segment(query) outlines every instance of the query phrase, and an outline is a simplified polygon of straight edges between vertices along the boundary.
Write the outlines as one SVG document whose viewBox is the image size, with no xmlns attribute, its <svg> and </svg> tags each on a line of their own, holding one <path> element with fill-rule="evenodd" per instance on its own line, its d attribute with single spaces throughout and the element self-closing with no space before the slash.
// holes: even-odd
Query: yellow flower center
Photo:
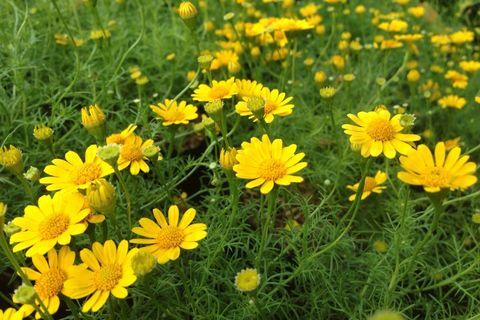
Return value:
<svg viewBox="0 0 480 320">
<path fill-rule="evenodd" d="M 182 243 L 185 236 L 182 230 L 175 226 L 166 226 L 168 227 L 163 227 L 160 232 L 157 236 L 157 244 L 160 248 L 165 249 L 169 249 L 177 247 Z"/>
<path fill-rule="evenodd" d="M 170 122 L 172 122 L 183 121 L 185 118 L 185 113 L 176 109 L 172 109 L 166 114 L 165 119 L 166 120 Z"/>
<path fill-rule="evenodd" d="M 76 176 L 73 180 L 77 185 L 81 185 L 95 180 L 101 177 L 101 168 L 98 164 L 94 163 L 86 163 L 82 165 L 82 167 L 76 172 Z"/>
<path fill-rule="evenodd" d="M 269 160 L 265 160 L 265 162 L 260 165 L 258 172 L 259 176 L 264 179 L 274 181 L 286 175 L 287 168 L 285 167 L 284 163 L 280 162 L 279 160 L 273 159 L 267 159 Z"/>
<path fill-rule="evenodd" d="M 220 99 L 227 95 L 229 92 L 229 90 L 227 88 L 223 87 L 212 87 L 210 93 L 210 97 L 214 99 Z"/>
<path fill-rule="evenodd" d="M 428 186 L 437 187 L 447 187 L 449 184 L 449 177 L 446 171 L 441 167 L 434 167 L 428 173 L 423 176 L 424 181 L 424 185 Z"/>
<path fill-rule="evenodd" d="M 364 187 L 364 192 L 367 191 L 372 191 L 377 185 L 377 184 L 374 178 L 372 177 L 366 177 Z"/>
<path fill-rule="evenodd" d="M 132 161 L 139 160 L 143 158 L 143 154 L 141 148 L 134 144 L 124 144 L 121 149 L 120 153 L 123 159 L 130 161 Z"/>
<path fill-rule="evenodd" d="M 118 283 L 122 276 L 122 269 L 121 265 L 117 264 L 111 264 L 103 267 L 99 270 L 95 272 L 93 280 L 95 287 L 99 290 L 107 291 L 111 291 Z"/>
<path fill-rule="evenodd" d="M 395 135 L 395 131 L 393 127 L 388 120 L 382 119 L 378 119 L 373 121 L 368 125 L 367 129 L 367 133 L 373 140 L 380 141 L 389 141 L 394 139 Z"/>
<path fill-rule="evenodd" d="M 276 109 L 276 104 L 273 103 L 269 101 L 268 100 L 265 104 L 264 111 L 264 115 L 268 115 L 269 114 Z"/>
<path fill-rule="evenodd" d="M 108 143 L 111 144 L 120 144 L 120 145 L 124 143 L 125 141 L 125 137 L 121 134 L 120 134 L 116 133 L 118 134 L 113 134 L 108 137 Z"/>
<path fill-rule="evenodd" d="M 67 277 L 65 273 L 59 268 L 51 268 L 46 272 L 42 273 L 39 279 L 37 279 L 34 286 L 35 290 L 42 299 L 51 298 L 59 294 L 63 288 L 63 284 Z"/>
<path fill-rule="evenodd" d="M 41 237 L 45 240 L 55 239 L 65 232 L 68 228 L 70 224 L 70 219 L 68 215 L 61 213 L 57 214 L 51 215 L 43 220 L 39 225 L 39 229 L 38 230 Z"/>
</svg>

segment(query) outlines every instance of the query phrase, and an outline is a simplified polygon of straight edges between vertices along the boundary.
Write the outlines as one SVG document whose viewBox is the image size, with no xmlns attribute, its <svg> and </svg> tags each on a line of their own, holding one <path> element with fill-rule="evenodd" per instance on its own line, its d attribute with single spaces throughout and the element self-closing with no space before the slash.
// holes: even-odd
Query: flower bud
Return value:
<svg viewBox="0 0 480 320">
<path fill-rule="evenodd" d="M 321 97 L 327 99 L 331 98 L 335 95 L 336 91 L 337 90 L 333 87 L 330 86 L 322 88 L 319 91 Z"/>
<path fill-rule="evenodd" d="M 187 27 L 192 31 L 195 29 L 196 25 L 196 18 L 198 14 L 198 11 L 196 7 L 189 1 L 182 1 L 180 5 L 178 11 L 178 13 L 181 18 L 184 22 Z"/>
<path fill-rule="evenodd" d="M 210 69 L 211 63 L 212 62 L 214 58 L 209 54 L 205 54 L 207 55 L 202 55 L 197 58 L 197 61 L 200 67 L 200 68 L 208 70 Z"/>
<path fill-rule="evenodd" d="M 99 179 L 91 184 L 87 191 L 86 195 L 89 205 L 97 211 L 101 213 L 106 215 L 110 215 L 114 213 L 115 209 L 116 201 L 116 195 L 114 186 L 111 183 L 104 179 Z"/>
<path fill-rule="evenodd" d="M 416 119 L 416 118 L 414 114 L 402 114 L 401 118 L 400 119 L 400 124 L 404 127 L 409 128 L 413 126 Z"/>
<path fill-rule="evenodd" d="M 14 222 L 10 221 L 6 224 L 4 226 L 2 222 L 2 224 L 0 227 L 0 229 L 2 225 L 4 229 L 2 230 L 9 236 L 10 236 L 22 230 L 21 229 L 21 228 L 13 223 Z M 0 218 L 0 222 L 2 219 L 3 218 Z"/>
<path fill-rule="evenodd" d="M 265 104 L 265 100 L 262 97 L 258 96 L 252 96 L 247 99 L 246 104 L 246 105 L 249 110 L 256 118 L 257 119 L 263 119 L 264 115 Z"/>
<path fill-rule="evenodd" d="M 26 284 L 22 284 L 14 291 L 13 300 L 15 303 L 26 304 L 34 304 L 35 297 L 36 295 L 35 291 L 33 287 Z"/>
<path fill-rule="evenodd" d="M 47 126 L 43 125 L 36 125 L 34 128 L 33 133 L 34 137 L 38 140 L 41 141 L 45 141 L 51 139 L 53 134 L 53 129 Z"/>
<path fill-rule="evenodd" d="M 114 167 L 116 166 L 118 158 L 120 154 L 120 145 L 115 143 L 112 143 L 98 148 L 97 151 L 97 156 L 102 160 Z"/>
<path fill-rule="evenodd" d="M 25 178 L 26 179 L 30 181 L 35 181 L 39 180 L 41 173 L 39 169 L 35 167 L 31 166 L 23 175 Z"/>
<path fill-rule="evenodd" d="M 4 166 L 9 170 L 16 174 L 20 174 L 23 172 L 23 168 L 22 153 L 19 149 L 12 145 L 9 147 L 4 147 L 0 148 L 0 165 Z"/>
<path fill-rule="evenodd" d="M 151 272 L 155 266 L 156 265 L 156 261 L 155 257 L 151 254 L 147 252 L 143 251 L 137 251 L 137 253 L 132 257 L 131 264 L 133 270 L 136 276 L 143 276 Z"/>
<path fill-rule="evenodd" d="M 205 111 L 215 122 L 220 123 L 223 109 L 223 102 L 220 100 L 215 100 L 210 102 L 209 102 L 204 106 Z"/>
<path fill-rule="evenodd" d="M 228 150 L 224 150 L 222 147 L 220 154 L 220 159 L 219 161 L 222 168 L 226 170 L 232 170 L 233 166 L 238 163 L 237 162 L 236 158 L 237 150 L 234 148 L 229 148 Z"/>
<path fill-rule="evenodd" d="M 7 205 L 2 202 L 0 202 L 0 232 L 4 231 L 2 229 L 4 225 L 5 217 L 7 209 Z"/>
<path fill-rule="evenodd" d="M 104 133 L 104 126 L 106 118 L 105 115 L 97 104 L 82 108 L 81 111 L 82 124 L 92 136 L 99 140 L 103 139 Z"/>
<path fill-rule="evenodd" d="M 163 158 L 159 153 L 161 148 L 153 144 L 147 147 L 142 150 L 143 155 L 150 159 L 150 160 L 155 161 L 162 160 Z"/>
<path fill-rule="evenodd" d="M 235 285 L 238 291 L 247 292 L 254 291 L 260 284 L 261 280 L 261 276 L 256 269 L 250 268 L 246 268 L 237 273 L 235 277 Z"/>
</svg>

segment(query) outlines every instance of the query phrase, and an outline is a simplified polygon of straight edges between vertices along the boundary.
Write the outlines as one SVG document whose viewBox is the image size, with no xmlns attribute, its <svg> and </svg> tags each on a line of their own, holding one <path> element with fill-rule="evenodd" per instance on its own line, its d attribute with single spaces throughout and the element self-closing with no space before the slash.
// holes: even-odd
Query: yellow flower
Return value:
<svg viewBox="0 0 480 320">
<path fill-rule="evenodd" d="M 225 66 L 227 67 L 229 72 L 234 73 L 240 71 L 239 57 L 234 51 L 230 50 L 223 50 L 221 51 L 215 52 L 215 59 L 211 62 L 210 69 L 213 70 L 217 70 L 222 67 Z"/>
<path fill-rule="evenodd" d="M 402 20 L 391 20 L 391 21 L 380 23 L 378 26 L 379 29 L 389 32 L 404 32 L 406 31 L 408 27 L 408 23 Z"/>
<path fill-rule="evenodd" d="M 47 140 L 51 138 L 53 134 L 53 129 L 47 126 L 43 125 L 36 125 L 34 128 L 33 134 L 36 139 L 40 141 L 42 141 Z"/>
<path fill-rule="evenodd" d="M 335 55 L 331 57 L 331 62 L 333 66 L 337 69 L 343 69 L 345 66 L 345 60 L 342 56 L 338 55 Z"/>
<path fill-rule="evenodd" d="M 136 276 L 143 276 L 151 272 L 155 266 L 157 261 L 156 262 L 156 257 L 154 256 L 150 253 L 143 251 L 137 251 L 137 252 L 132 258 L 132 268 Z"/>
<path fill-rule="evenodd" d="M 163 120 L 163 126 L 178 125 L 183 124 L 187 124 L 198 117 L 197 111 L 197 107 L 187 103 L 186 101 L 182 101 L 178 103 L 175 100 L 165 99 L 164 103 L 159 103 L 156 105 L 150 105 L 151 110 L 158 115 L 159 118 Z"/>
<path fill-rule="evenodd" d="M 374 250 L 378 253 L 385 253 L 388 249 L 388 244 L 381 240 L 376 240 L 373 244 L 373 246 Z"/>
<path fill-rule="evenodd" d="M 380 49 L 382 50 L 399 48 L 403 46 L 403 43 L 399 41 L 395 40 L 388 39 L 384 40 L 381 43 Z"/>
<path fill-rule="evenodd" d="M 323 71 L 317 71 L 314 76 L 314 79 L 316 83 L 322 83 L 326 81 L 327 77 L 326 73 Z"/>
<path fill-rule="evenodd" d="M 148 218 L 142 218 L 138 221 L 141 227 L 135 227 L 131 230 L 135 233 L 146 238 L 132 239 L 130 243 L 147 245 L 140 250 L 152 253 L 157 259 L 158 263 L 163 264 L 177 259 L 180 254 L 180 248 L 187 250 L 195 249 L 198 245 L 198 241 L 204 239 L 207 235 L 207 226 L 202 223 L 197 223 L 191 224 L 196 214 L 196 210 L 192 208 L 188 209 L 184 214 L 179 223 L 179 208 L 175 205 L 171 205 L 168 211 L 168 222 L 162 212 L 158 209 L 153 209 L 153 214 L 157 223 Z"/>
<path fill-rule="evenodd" d="M 336 90 L 334 87 L 328 86 L 320 89 L 319 92 L 321 97 L 326 99 L 331 98 L 335 95 L 336 91 Z"/>
<path fill-rule="evenodd" d="M 477 95 L 477 97 L 476 95 L 474 99 L 477 104 L 480 104 L 480 95 Z"/>
<path fill-rule="evenodd" d="M 192 95 L 193 100 L 204 102 L 208 102 L 216 100 L 228 99 L 237 94 L 238 93 L 238 89 L 235 83 L 235 79 L 233 77 L 228 80 L 224 81 L 219 81 L 213 80 L 211 88 L 209 85 L 202 84 L 196 89 Z"/>
<path fill-rule="evenodd" d="M 238 163 L 236 159 L 237 151 L 235 148 L 230 148 L 226 150 L 222 148 L 220 154 L 220 160 L 219 160 L 221 167 L 227 170 L 232 170 L 233 166 Z"/>
<path fill-rule="evenodd" d="M 0 308 L 0 320 L 20 320 L 24 318 L 23 314 L 24 313 L 13 308 L 8 308 L 4 310 L 1 310 Z"/>
<path fill-rule="evenodd" d="M 105 115 L 98 105 L 95 104 L 88 107 L 89 108 L 85 107 L 81 109 L 81 116 L 82 124 L 89 133 L 93 136 L 98 139 L 103 138 L 104 131 L 105 129 L 104 124 L 106 119 Z"/>
<path fill-rule="evenodd" d="M 5 146 L 0 148 L 0 164 L 10 170 L 17 174 L 22 174 L 23 170 L 22 151 L 12 145 L 8 147 Z"/>
<path fill-rule="evenodd" d="M 282 147 L 283 141 L 280 139 L 275 139 L 272 143 L 266 134 L 262 136 L 262 141 L 254 137 L 248 142 L 242 142 L 242 148 L 237 153 L 236 159 L 239 163 L 232 167 L 238 178 L 252 180 L 246 184 L 246 188 L 252 188 L 260 186 L 260 190 L 262 194 L 267 194 L 272 190 L 275 184 L 285 186 L 294 183 L 299 183 L 303 181 L 302 177 L 294 175 L 293 174 L 303 169 L 307 166 L 307 162 L 300 162 L 306 154 L 302 153 L 295 154 L 297 146 L 293 144 L 286 147 Z"/>
<path fill-rule="evenodd" d="M 125 140 L 136 130 L 137 126 L 131 123 L 128 127 L 119 133 L 115 133 L 107 137 L 106 142 L 108 144 L 120 144 L 118 145 L 124 144 Z"/>
<path fill-rule="evenodd" d="M 77 193 L 57 193 L 52 197 L 49 195 L 44 195 L 38 199 L 38 206 L 32 205 L 27 206 L 24 210 L 24 216 L 15 218 L 12 222 L 22 229 L 10 237 L 10 244 L 18 243 L 13 247 L 13 251 L 16 252 L 29 248 L 26 253 L 27 257 L 45 254 L 57 244 L 64 245 L 68 245 L 71 240 L 71 236 L 79 235 L 85 232 L 87 224 L 82 222 L 90 213 L 90 209 L 83 209 L 85 202 L 83 197 Z"/>
<path fill-rule="evenodd" d="M 153 145 L 153 140 L 149 139 L 145 141 L 142 140 L 142 138 L 133 134 L 129 136 L 121 147 L 120 151 L 120 155 L 118 159 L 118 169 L 122 170 L 130 166 L 130 173 L 133 175 L 139 175 L 140 170 L 145 173 L 148 173 L 150 169 L 146 161 L 149 158 L 144 155 L 143 150 L 149 146 Z"/>
<path fill-rule="evenodd" d="M 116 202 L 116 195 L 114 186 L 111 183 L 104 179 L 98 179 L 97 181 L 93 182 L 87 190 L 86 196 L 88 201 L 89 206 L 93 208 L 100 213 L 109 215 L 114 213 Z"/>
<path fill-rule="evenodd" d="M 109 30 L 105 29 L 100 29 L 96 30 L 92 30 L 90 33 L 90 37 L 92 40 L 107 39 L 111 37 L 111 33 Z"/>
<path fill-rule="evenodd" d="M 412 150 L 411 142 L 420 140 L 420 136 L 413 134 L 409 134 L 401 133 L 404 128 L 400 123 L 401 113 L 391 118 L 390 112 L 386 110 L 377 110 L 369 112 L 360 112 L 356 115 L 348 114 L 348 117 L 358 125 L 344 124 L 342 127 L 345 133 L 351 136 L 350 141 L 352 145 L 357 145 L 361 147 L 361 153 L 363 157 L 367 157 L 371 156 L 376 157 L 383 153 L 387 158 L 392 159 L 396 156 L 396 152 L 406 154 Z"/>
<path fill-rule="evenodd" d="M 261 276 L 257 271 L 256 269 L 250 268 L 246 268 L 237 273 L 235 277 L 235 285 L 238 291 L 247 292 L 254 291 L 260 284 L 261 280 Z"/>
<path fill-rule="evenodd" d="M 58 190 L 67 191 L 73 191 L 79 189 L 87 189 L 91 183 L 110 174 L 114 171 L 110 165 L 103 161 L 96 155 L 97 151 L 97 145 L 90 145 L 85 152 L 85 161 L 84 163 L 78 154 L 72 151 L 68 151 L 65 155 L 66 160 L 60 159 L 54 159 L 51 165 L 46 166 L 44 172 L 50 176 L 39 179 L 40 184 L 47 185 L 47 191 L 54 191 Z"/>
<path fill-rule="evenodd" d="M 455 147 L 459 147 L 461 138 L 459 137 L 456 138 L 447 140 L 443 143 L 445 143 L 445 147 L 447 151 L 453 149 Z"/>
<path fill-rule="evenodd" d="M 58 252 L 54 249 L 48 250 L 48 260 L 42 255 L 36 255 L 32 257 L 32 262 L 35 269 L 23 267 L 22 270 L 30 280 L 34 281 L 34 288 L 44 306 L 48 309 L 49 314 L 52 315 L 58 311 L 60 304 L 59 294 L 64 292 L 64 282 L 72 277 L 76 272 L 81 271 L 84 267 L 74 266 L 75 256 L 75 252 L 71 251 L 68 246 L 63 246 Z M 24 304 L 19 311 L 23 311 L 25 315 L 30 315 L 35 309 L 33 305 L 29 304 Z M 40 319 L 40 314 L 37 312 L 35 318 Z M 36 305 L 40 307 L 41 303 L 36 301 Z"/>
<path fill-rule="evenodd" d="M 461 109 L 466 105 L 467 101 L 463 98 L 456 95 L 449 95 L 442 97 L 438 102 L 441 107 L 444 108 L 450 107 L 451 108 Z"/>
<path fill-rule="evenodd" d="M 445 75 L 445 79 L 453 81 L 452 82 L 452 86 L 455 88 L 459 88 L 464 89 L 468 84 L 468 76 L 465 75 L 453 70 L 449 70 Z"/>
<path fill-rule="evenodd" d="M 378 171 L 374 177 L 366 176 L 364 186 L 361 196 L 361 200 L 363 200 L 369 196 L 372 192 L 379 194 L 387 187 L 385 186 L 380 186 L 387 180 L 387 176 L 383 171 Z M 358 189 L 360 183 L 357 183 L 353 185 L 347 185 L 347 188 L 355 192 L 349 197 L 349 201 L 354 201 L 356 197 L 356 193 Z"/>
<path fill-rule="evenodd" d="M 410 82 L 418 82 L 420 78 L 420 74 L 418 70 L 414 69 L 413 69 L 409 71 L 407 75 L 407 80 Z"/>
<path fill-rule="evenodd" d="M 415 7 L 411 7 L 408 9 L 408 13 L 413 16 L 417 18 L 424 16 L 425 12 L 425 8 L 422 6 L 413 6 Z"/>
<path fill-rule="evenodd" d="M 299 10 L 301 15 L 304 17 L 308 17 L 316 14 L 318 9 L 318 7 L 316 4 L 312 3 L 311 3 L 304 6 Z"/>
<path fill-rule="evenodd" d="M 435 148 L 434 155 L 426 145 L 421 145 L 406 156 L 400 156 L 400 162 L 402 167 L 405 171 L 399 172 L 397 176 L 402 181 L 408 184 L 422 186 L 426 192 L 438 192 L 444 189 L 456 190 L 459 189 L 463 190 L 471 186 L 476 183 L 477 178 L 474 174 L 476 170 L 476 164 L 473 162 L 467 162 L 470 157 L 466 155 L 460 156 L 462 150 L 458 147 L 455 147 L 446 154 L 445 144 L 442 142 L 438 142 Z"/>
<path fill-rule="evenodd" d="M 452 42 L 453 43 L 458 44 L 462 44 L 466 43 L 473 42 L 474 38 L 474 33 L 465 29 L 463 30 L 462 30 L 452 33 L 449 37 Z"/>
<path fill-rule="evenodd" d="M 237 95 L 240 100 L 242 99 L 260 95 L 263 86 L 261 83 L 257 83 L 257 81 L 246 80 L 242 80 L 238 79 L 235 81 L 238 91 Z"/>
<path fill-rule="evenodd" d="M 293 98 L 291 97 L 286 97 L 286 94 L 275 89 L 271 91 L 269 88 L 265 87 L 261 90 L 259 97 L 264 100 L 263 118 L 266 123 L 270 123 L 274 120 L 274 116 L 286 116 L 291 114 L 293 110 L 294 105 L 290 103 Z M 236 112 L 242 116 L 247 116 L 255 121 L 258 121 L 257 117 L 248 105 L 248 102 L 251 97 L 249 98 L 244 98 L 244 100 L 237 103 L 235 108 Z"/>
<path fill-rule="evenodd" d="M 126 288 L 134 283 L 137 279 L 133 271 L 131 264 L 132 257 L 137 253 L 138 249 L 134 249 L 128 250 L 128 243 L 125 239 L 119 243 L 118 248 L 112 240 L 107 240 L 103 245 L 97 242 L 92 245 L 92 250 L 87 249 L 83 249 L 80 253 L 81 260 L 87 268 L 74 274 L 72 278 L 67 280 L 64 284 L 64 294 L 70 298 L 77 299 L 90 296 L 85 302 L 82 309 L 83 312 L 91 311 L 96 312 L 108 301 L 110 294 L 119 299 L 127 298 L 128 292 Z"/>
<path fill-rule="evenodd" d="M 380 310 L 382 311 L 376 311 L 374 315 L 368 318 L 368 320 L 404 320 L 404 318 L 399 312 L 384 310 Z"/>
<path fill-rule="evenodd" d="M 480 62 L 472 60 L 468 61 L 461 61 L 459 64 L 460 68 L 465 71 L 468 72 L 475 72 L 479 70 L 480 70 Z"/>
</svg>

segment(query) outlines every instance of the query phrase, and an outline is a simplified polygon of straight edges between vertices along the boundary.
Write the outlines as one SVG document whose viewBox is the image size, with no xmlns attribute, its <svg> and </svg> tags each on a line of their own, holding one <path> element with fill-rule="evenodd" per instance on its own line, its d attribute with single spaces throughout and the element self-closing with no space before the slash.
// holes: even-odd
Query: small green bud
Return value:
<svg viewBox="0 0 480 320">
<path fill-rule="evenodd" d="M 25 178 L 26 179 L 30 181 L 35 181 L 39 180 L 41 174 L 39 169 L 35 167 L 32 166 L 27 170 L 28 171 L 23 174 Z"/>
</svg>

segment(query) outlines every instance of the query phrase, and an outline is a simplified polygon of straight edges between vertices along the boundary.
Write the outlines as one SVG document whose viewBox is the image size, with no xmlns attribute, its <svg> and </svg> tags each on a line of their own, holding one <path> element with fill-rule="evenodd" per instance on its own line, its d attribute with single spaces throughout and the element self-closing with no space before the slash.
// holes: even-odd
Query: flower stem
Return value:
<svg viewBox="0 0 480 320">
<path fill-rule="evenodd" d="M 130 232 L 132 227 L 131 214 L 132 216 L 131 207 L 131 198 L 127 188 L 124 180 L 117 167 L 115 166 L 114 170 L 119 182 L 126 199 L 127 205 L 127 213 L 128 225 Z"/>
<path fill-rule="evenodd" d="M 275 210 L 276 206 L 275 206 L 279 189 L 275 188 L 267 195 L 267 211 L 265 216 L 265 220 L 262 227 L 262 232 L 260 245 L 259 252 L 257 258 L 257 265 L 259 268 L 261 260 L 264 254 L 265 248 L 272 225 L 272 218 L 276 218 L 275 217 Z M 273 219 L 273 226 L 275 220 Z"/>
</svg>

